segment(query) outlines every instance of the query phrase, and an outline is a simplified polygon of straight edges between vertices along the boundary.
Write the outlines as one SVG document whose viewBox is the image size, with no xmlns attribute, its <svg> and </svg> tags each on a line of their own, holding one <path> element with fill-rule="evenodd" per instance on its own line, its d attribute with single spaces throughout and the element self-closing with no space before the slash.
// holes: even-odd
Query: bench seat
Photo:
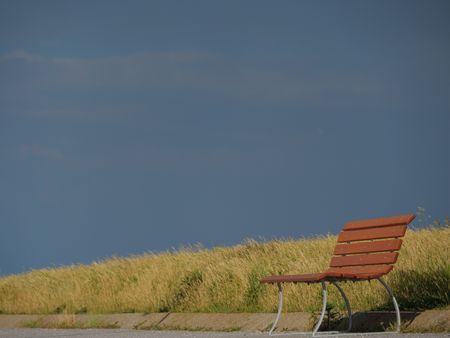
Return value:
<svg viewBox="0 0 450 338">
<path fill-rule="evenodd" d="M 330 277 L 337 278 L 341 277 L 341 273 L 336 273 L 329 275 L 326 273 L 315 273 L 311 274 L 289 275 L 282 275 L 268 276 L 261 279 L 261 283 L 284 283 L 291 282 L 296 283 L 300 282 L 309 283 L 315 283 L 323 281 Z"/>
<path fill-rule="evenodd" d="M 372 271 L 368 270 L 362 272 L 357 270 L 335 271 L 331 270 L 320 273 L 305 274 L 291 275 L 281 275 L 267 276 L 261 279 L 261 283 L 266 283 L 270 284 L 277 283 L 316 283 L 324 281 L 331 281 L 336 280 L 340 281 L 353 280 L 365 280 L 376 279 L 387 273 L 386 270 L 390 270 L 393 268 L 390 267 L 383 271 L 377 270 Z"/>
</svg>

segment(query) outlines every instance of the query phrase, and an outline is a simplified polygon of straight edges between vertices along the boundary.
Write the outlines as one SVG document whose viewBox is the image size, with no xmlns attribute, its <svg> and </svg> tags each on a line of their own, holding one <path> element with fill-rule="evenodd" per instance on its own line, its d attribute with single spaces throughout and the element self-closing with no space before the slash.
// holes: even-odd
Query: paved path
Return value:
<svg viewBox="0 0 450 338">
<path fill-rule="evenodd" d="M 188 338 L 262 338 L 267 338 L 269 334 L 259 333 L 237 332 L 230 333 L 212 332 L 169 331 L 144 331 L 117 329 L 87 329 L 83 330 L 73 329 L 69 330 L 53 329 L 0 329 L 0 338 L 32 338 L 55 337 L 61 337 L 100 338 Z M 427 338 L 450 337 L 450 333 L 443 333 L 439 334 L 387 334 L 365 335 L 363 337 L 384 338 Z M 302 337 L 309 337 L 305 335 L 293 335 L 285 335 L 289 338 Z M 349 337 L 362 337 L 358 335 L 346 336 Z"/>
</svg>

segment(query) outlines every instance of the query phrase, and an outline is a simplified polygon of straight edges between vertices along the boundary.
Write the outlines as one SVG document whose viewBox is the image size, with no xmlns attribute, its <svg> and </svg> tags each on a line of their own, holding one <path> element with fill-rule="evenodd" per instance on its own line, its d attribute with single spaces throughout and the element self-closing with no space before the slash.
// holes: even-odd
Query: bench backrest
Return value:
<svg viewBox="0 0 450 338">
<path fill-rule="evenodd" d="M 356 221 L 351 221 L 345 225 L 337 240 L 338 243 L 335 248 L 334 255 L 331 260 L 329 271 L 358 273 L 362 276 L 367 275 L 367 276 L 382 275 L 387 273 L 391 270 L 398 257 L 398 251 L 403 243 L 401 239 L 405 234 L 407 226 L 416 216 L 411 214 L 407 215 Z"/>
</svg>

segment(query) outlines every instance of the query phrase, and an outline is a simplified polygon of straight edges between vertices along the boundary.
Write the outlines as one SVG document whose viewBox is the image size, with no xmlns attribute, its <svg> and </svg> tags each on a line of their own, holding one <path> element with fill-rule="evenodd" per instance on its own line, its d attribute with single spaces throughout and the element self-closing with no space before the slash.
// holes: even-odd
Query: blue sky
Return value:
<svg viewBox="0 0 450 338">
<path fill-rule="evenodd" d="M 0 12 L 0 274 L 18 273 L 36 268 L 94 261 L 116 255 L 126 255 L 165 250 L 201 242 L 206 247 L 237 244 L 248 238 L 300 237 L 337 232 L 347 220 L 415 212 L 420 205 L 434 218 L 442 219 L 450 215 L 450 43 L 450 3 L 446 1 L 135 1 L 1 1 Z"/>
</svg>

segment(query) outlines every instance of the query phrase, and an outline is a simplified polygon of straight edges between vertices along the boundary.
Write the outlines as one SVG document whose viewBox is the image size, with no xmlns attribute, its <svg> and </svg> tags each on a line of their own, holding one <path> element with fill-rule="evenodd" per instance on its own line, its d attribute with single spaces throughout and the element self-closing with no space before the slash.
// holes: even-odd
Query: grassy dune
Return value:
<svg viewBox="0 0 450 338">
<path fill-rule="evenodd" d="M 81 265 L 51 269 L 36 270 L 28 273 L 0 278 L 0 313 L 101 313 L 182 311 L 197 312 L 270 312 L 276 310 L 276 287 L 259 283 L 259 278 L 267 274 L 304 273 L 321 271 L 327 267 L 336 239 L 335 235 L 310 239 L 272 241 L 265 243 L 251 241 L 229 248 L 218 247 L 211 250 L 186 249 L 179 251 L 125 258 L 114 258 L 89 265 Z M 396 267 L 385 279 L 391 284 L 402 309 L 419 309 L 449 306 L 450 256 L 450 227 L 408 231 Z M 384 290 L 375 282 L 343 283 L 354 308 L 358 310 L 386 309 L 391 307 Z M 287 285 L 285 309 L 289 311 L 316 311 L 320 305 L 320 290 L 318 285 Z M 344 305 L 334 288 L 330 287 L 330 305 L 338 309 L 343 309 Z"/>
</svg>

